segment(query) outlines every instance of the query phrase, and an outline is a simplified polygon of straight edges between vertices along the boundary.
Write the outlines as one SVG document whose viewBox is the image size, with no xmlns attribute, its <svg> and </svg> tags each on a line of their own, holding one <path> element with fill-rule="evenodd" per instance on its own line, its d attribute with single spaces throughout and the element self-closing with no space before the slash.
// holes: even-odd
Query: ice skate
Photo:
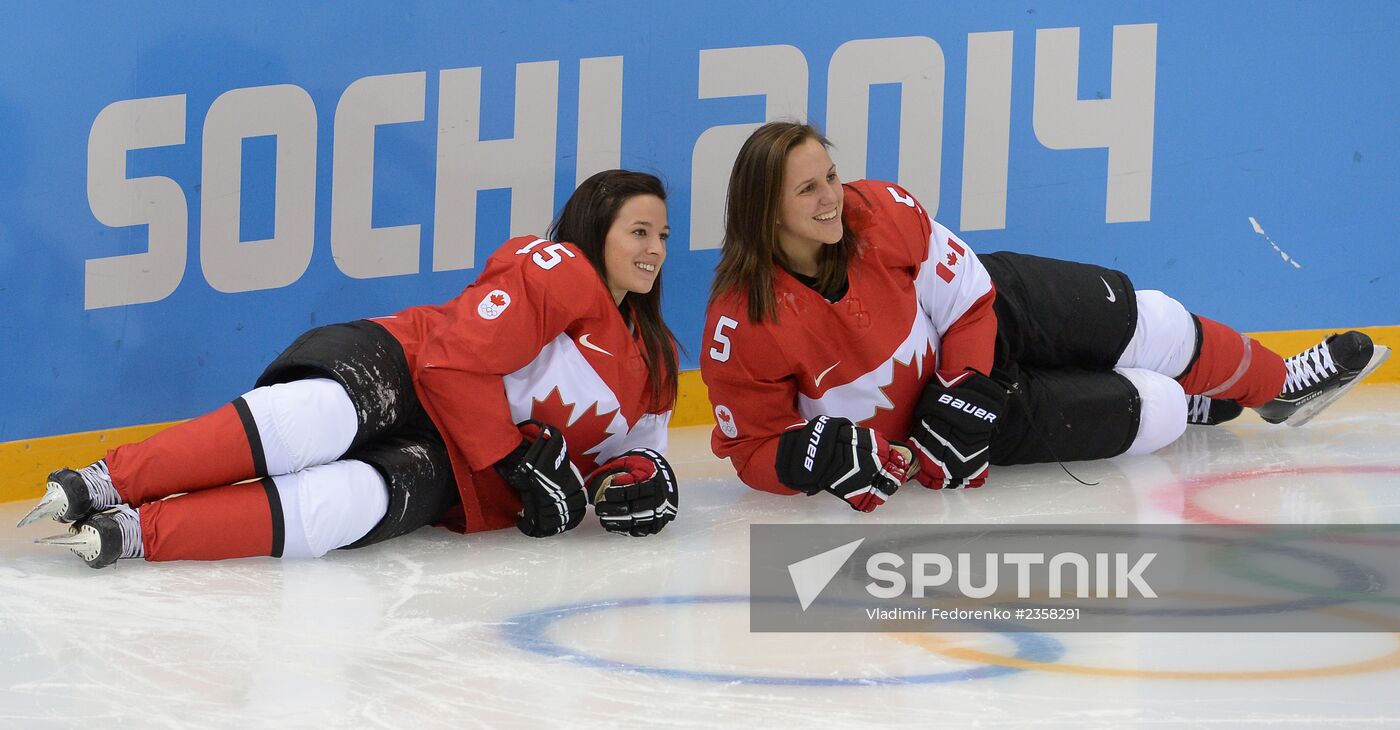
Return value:
<svg viewBox="0 0 1400 730">
<path fill-rule="evenodd" d="M 1240 415 L 1244 407 L 1234 401 L 1217 399 L 1202 395 L 1187 395 L 1187 425 L 1217 425 L 1232 420 Z"/>
<path fill-rule="evenodd" d="M 1262 418 L 1271 423 L 1283 423 L 1294 427 L 1303 425 L 1320 413 L 1382 364 L 1392 354 L 1389 347 L 1375 345 L 1367 335 L 1356 331 L 1349 331 L 1339 335 L 1331 335 L 1317 345 L 1286 360 L 1287 374 L 1283 392 L 1273 400 L 1255 409 Z"/>
<path fill-rule="evenodd" d="M 59 522 L 68 523 L 74 522 L 92 513 L 118 504 L 121 500 L 111 481 L 104 458 L 80 470 L 60 469 L 50 474 L 46 484 L 46 492 L 36 506 L 18 522 L 17 527 L 22 527 L 47 517 Z"/>
<path fill-rule="evenodd" d="M 66 534 L 37 539 L 36 543 L 57 545 L 69 548 L 92 568 L 101 568 L 110 565 L 120 558 L 135 558 L 144 556 L 138 512 L 124 505 L 120 505 L 110 510 L 92 515 L 74 524 Z"/>
</svg>

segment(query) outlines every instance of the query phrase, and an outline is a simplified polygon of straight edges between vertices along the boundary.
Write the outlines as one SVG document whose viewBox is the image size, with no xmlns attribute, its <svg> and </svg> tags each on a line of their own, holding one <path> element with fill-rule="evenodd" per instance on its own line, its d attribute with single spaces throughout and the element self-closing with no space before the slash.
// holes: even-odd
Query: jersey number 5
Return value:
<svg viewBox="0 0 1400 730">
<path fill-rule="evenodd" d="M 538 239 L 515 252 L 518 256 L 529 253 L 537 246 L 542 243 L 550 244 L 540 251 L 533 254 L 532 260 L 545 271 L 551 269 L 560 263 L 565 255 L 574 259 L 576 255 L 561 243 L 552 243 L 542 239 Z"/>
<path fill-rule="evenodd" d="M 731 330 L 737 327 L 738 322 L 726 316 L 721 316 L 718 321 L 713 336 L 714 341 L 719 345 L 710 349 L 709 354 L 712 359 L 717 362 L 727 362 L 731 355 L 731 340 L 723 331 L 727 328 Z"/>
</svg>

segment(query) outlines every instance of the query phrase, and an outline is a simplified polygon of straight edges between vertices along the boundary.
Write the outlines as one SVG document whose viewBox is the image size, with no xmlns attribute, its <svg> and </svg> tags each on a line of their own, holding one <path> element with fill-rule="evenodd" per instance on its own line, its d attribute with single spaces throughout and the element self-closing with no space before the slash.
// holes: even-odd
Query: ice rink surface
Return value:
<svg viewBox="0 0 1400 730">
<path fill-rule="evenodd" d="M 511 530 L 465 537 L 432 527 L 378 546 L 302 562 L 269 559 L 157 564 L 129 560 L 96 572 L 63 549 L 31 544 L 55 525 L 13 529 L 28 503 L 0 503 L 0 727 L 499 727 L 503 726 L 1084 727 L 1398 726 L 1400 718 L 1400 635 L 1385 633 L 1315 634 L 1047 634 L 1065 647 L 1056 662 L 1009 663 L 1015 645 L 1003 634 L 755 634 L 748 631 L 748 524 L 877 522 L 942 524 L 1255 522 L 1270 523 L 1400 523 L 1400 385 L 1362 386 L 1303 429 L 1267 425 L 1250 413 L 1225 427 L 1192 427 L 1178 443 L 1152 456 L 1070 464 L 1083 486 L 1054 464 L 994 469 L 987 487 L 967 492 L 934 492 L 910 487 L 871 516 L 854 512 L 830 496 L 784 498 L 751 492 L 708 450 L 708 428 L 675 429 L 670 456 L 683 486 L 680 518 L 657 537 L 637 539 L 605 534 L 591 515 L 582 527 L 562 537 L 535 541 Z"/>
</svg>

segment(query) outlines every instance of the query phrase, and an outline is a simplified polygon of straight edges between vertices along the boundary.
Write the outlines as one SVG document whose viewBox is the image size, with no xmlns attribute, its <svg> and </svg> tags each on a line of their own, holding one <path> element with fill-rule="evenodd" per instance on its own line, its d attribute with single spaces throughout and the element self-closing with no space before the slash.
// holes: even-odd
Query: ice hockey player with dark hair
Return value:
<svg viewBox="0 0 1400 730">
<path fill-rule="evenodd" d="M 982 486 L 991 466 L 1088 459 L 1152 452 L 1178 439 L 1189 423 L 1220 424 L 1252 406 L 1268 422 L 1301 425 L 1378 367 L 1390 353 L 1358 331 L 1335 335 L 1287 360 L 1224 324 L 1193 313 L 1163 292 L 1136 289 L 1125 274 L 1104 267 L 1012 253 L 979 254 L 929 215 L 909 192 L 895 184 L 868 180 L 842 185 L 822 135 L 808 124 L 774 121 L 755 130 L 738 153 L 729 184 L 723 245 L 708 307 L 700 366 L 715 410 L 714 453 L 730 459 L 741 480 L 753 488 L 782 494 L 830 492 L 865 512 L 880 506 L 911 476 L 929 489 Z"/>
<path fill-rule="evenodd" d="M 209 414 L 181 423 L 138 443 L 116 447 L 89 467 L 56 470 L 49 478 L 43 499 L 19 524 L 47 517 L 72 525 L 68 533 L 41 541 L 68 546 L 94 568 L 124 558 L 207 560 L 251 556 L 320 557 L 333 548 L 366 546 L 436 523 L 464 532 L 515 526 L 531 537 L 553 536 L 580 525 L 589 502 L 608 531 L 640 536 L 657 533 L 677 515 L 677 482 L 663 454 L 677 386 L 676 343 L 660 313 L 661 273 L 668 234 L 664 186 L 651 174 L 613 170 L 590 176 L 570 197 L 545 239 L 529 236 L 510 239 L 488 259 L 475 283 L 447 304 L 414 307 L 386 316 L 317 328 L 304 334 L 270 364 L 251 391 Z"/>
</svg>

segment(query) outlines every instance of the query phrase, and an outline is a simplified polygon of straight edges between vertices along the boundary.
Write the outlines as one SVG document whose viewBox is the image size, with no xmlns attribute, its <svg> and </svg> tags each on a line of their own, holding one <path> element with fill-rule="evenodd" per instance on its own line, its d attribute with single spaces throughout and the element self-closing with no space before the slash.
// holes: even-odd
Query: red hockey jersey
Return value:
<svg viewBox="0 0 1400 730">
<path fill-rule="evenodd" d="M 462 500 L 467 532 L 515 525 L 521 502 L 491 467 L 521 442 L 516 423 L 533 417 L 563 430 L 570 460 L 585 474 L 612 457 L 639 446 L 665 453 L 670 409 L 650 413 L 647 371 L 641 337 L 632 333 L 596 270 L 576 246 L 532 237 L 512 238 L 490 257 L 477 281 L 445 305 L 415 307 L 377 319 L 404 347 L 418 396 L 446 442 Z"/>
<path fill-rule="evenodd" d="M 986 374 L 992 367 L 996 329 L 991 279 L 970 248 L 946 228 L 931 220 L 913 196 L 896 184 L 865 180 L 844 185 L 843 222 L 861 241 L 848 266 L 849 290 L 833 304 L 775 264 L 774 285 L 778 320 L 759 324 L 749 321 L 747 295 L 733 290 L 714 300 L 708 310 L 700 367 L 718 421 L 711 438 L 714 454 L 730 459 L 742 481 L 755 489 L 786 494 L 794 493 L 779 483 L 775 469 L 778 438 L 784 429 L 819 415 L 842 416 L 897 440 L 909 438 L 914 404 L 935 369 L 959 372 L 969 367 Z"/>
</svg>

